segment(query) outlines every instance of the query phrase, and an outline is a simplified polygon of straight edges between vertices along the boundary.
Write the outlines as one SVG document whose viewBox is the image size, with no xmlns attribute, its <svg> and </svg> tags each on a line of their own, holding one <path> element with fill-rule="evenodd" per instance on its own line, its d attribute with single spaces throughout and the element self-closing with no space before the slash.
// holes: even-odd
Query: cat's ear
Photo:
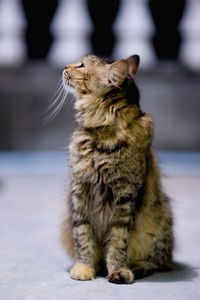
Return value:
<svg viewBox="0 0 200 300">
<path fill-rule="evenodd" d="M 106 79 L 106 84 L 112 86 L 120 86 L 123 82 L 127 76 L 128 74 L 128 64 L 127 60 L 119 60 L 109 65 L 108 70 L 108 75 Z"/>
<path fill-rule="evenodd" d="M 140 59 L 141 58 L 137 55 L 133 55 L 133 56 L 128 57 L 126 60 L 128 64 L 128 72 L 132 75 L 134 76 L 136 73 L 139 65 Z"/>
</svg>

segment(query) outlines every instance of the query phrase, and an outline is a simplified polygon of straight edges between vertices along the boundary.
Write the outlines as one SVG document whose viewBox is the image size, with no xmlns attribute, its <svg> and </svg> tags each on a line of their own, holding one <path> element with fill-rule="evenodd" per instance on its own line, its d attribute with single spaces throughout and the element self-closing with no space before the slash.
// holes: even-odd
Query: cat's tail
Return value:
<svg viewBox="0 0 200 300">
<path fill-rule="evenodd" d="M 173 271 L 174 269 L 174 264 L 171 262 L 167 263 L 166 265 L 160 266 L 148 261 L 138 261 L 133 265 L 132 265 L 129 267 L 134 274 L 135 279 L 141 279 L 148 276 L 152 275 L 155 272 L 166 272 Z"/>
</svg>

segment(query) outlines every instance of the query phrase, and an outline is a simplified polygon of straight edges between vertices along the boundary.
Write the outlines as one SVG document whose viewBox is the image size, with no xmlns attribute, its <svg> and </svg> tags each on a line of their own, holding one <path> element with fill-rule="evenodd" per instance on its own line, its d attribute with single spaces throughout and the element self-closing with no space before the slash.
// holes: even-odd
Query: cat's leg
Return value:
<svg viewBox="0 0 200 300">
<path fill-rule="evenodd" d="M 92 232 L 90 224 L 86 216 L 84 216 L 84 204 L 81 198 L 78 194 L 72 194 L 72 223 L 73 233 L 75 248 L 75 252 L 76 262 L 72 269 L 70 270 L 70 274 L 73 279 L 82 280 L 89 280 L 95 278 L 95 272 L 94 267 L 95 263 L 96 245 Z"/>
<path fill-rule="evenodd" d="M 108 273 L 108 278 L 110 282 L 115 283 L 132 283 L 134 280 L 134 275 L 132 271 L 128 269 L 129 268 L 126 266 L 127 246 L 128 235 L 129 236 L 128 230 L 123 224 L 120 228 L 117 224 L 117 226 L 114 225 L 111 230 L 110 239 L 108 248 L 106 258 Z"/>
<path fill-rule="evenodd" d="M 164 220 L 165 216 L 163 214 L 163 221 L 162 228 L 157 236 L 153 236 L 153 243 L 149 242 L 151 241 L 147 239 L 147 236 L 150 237 L 151 235 L 146 235 L 145 243 L 146 249 L 146 254 L 143 253 L 144 257 L 141 256 L 137 261 L 135 261 L 133 256 L 133 261 L 130 266 L 130 269 L 134 271 L 135 279 L 139 279 L 150 275 L 156 271 L 162 272 L 165 271 L 169 271 L 173 269 L 172 257 L 173 237 L 171 225 L 171 218 L 169 217 Z M 140 246 L 140 241 L 134 243 L 138 246 L 133 248 L 133 253 L 135 253 L 139 250 Z M 142 231 L 142 229 L 140 223 L 140 227 Z M 153 209 L 152 212 L 152 217 L 153 215 Z M 143 249 L 144 252 L 144 246 Z M 155 219 L 155 214 L 154 217 Z"/>
<path fill-rule="evenodd" d="M 116 203 L 115 215 L 113 219 L 111 227 L 107 244 L 106 258 L 106 262 L 108 271 L 108 278 L 110 282 L 119 284 L 126 283 L 126 284 L 134 282 L 134 275 L 132 271 L 128 268 L 126 264 L 127 256 L 127 251 L 130 234 L 133 222 L 132 207 L 133 203 L 131 195 L 130 197 L 121 197 Z"/>
<path fill-rule="evenodd" d="M 165 219 L 163 226 L 163 227 L 154 243 L 153 244 L 150 251 L 149 252 L 148 261 L 149 261 L 159 266 L 159 271 L 162 271 L 171 270 L 174 268 L 172 259 L 173 241 L 172 222 L 171 217 L 169 217 Z"/>
</svg>

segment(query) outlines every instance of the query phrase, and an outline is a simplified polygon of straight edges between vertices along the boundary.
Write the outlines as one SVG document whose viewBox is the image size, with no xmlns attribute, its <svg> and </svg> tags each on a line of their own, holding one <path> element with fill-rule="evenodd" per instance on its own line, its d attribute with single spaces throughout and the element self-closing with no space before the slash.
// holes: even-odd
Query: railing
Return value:
<svg viewBox="0 0 200 300">
<path fill-rule="evenodd" d="M 92 52 L 88 36 L 92 29 L 92 23 L 89 16 L 85 0 L 60 0 L 59 5 L 52 22 L 50 29 L 55 39 L 49 52 L 48 57 L 49 61 L 54 64 L 60 66 L 72 61 L 75 61 L 84 55 Z M 147 5 L 148 0 L 123 0 L 121 3 L 120 11 L 113 25 L 113 30 L 118 38 L 114 48 L 113 55 L 114 58 L 124 57 L 137 52 L 142 58 L 142 67 L 150 67 L 156 63 L 156 56 L 150 40 L 155 28 Z M 26 46 L 23 37 L 26 26 L 26 22 L 24 17 L 20 0 L 0 0 L 0 65 L 11 66 L 19 64 L 26 58 Z M 184 14 L 180 24 L 180 30 L 182 34 L 183 41 L 180 51 L 179 59 L 185 66 L 191 69 L 200 71 L 200 0 L 188 0 L 186 6 Z"/>
</svg>

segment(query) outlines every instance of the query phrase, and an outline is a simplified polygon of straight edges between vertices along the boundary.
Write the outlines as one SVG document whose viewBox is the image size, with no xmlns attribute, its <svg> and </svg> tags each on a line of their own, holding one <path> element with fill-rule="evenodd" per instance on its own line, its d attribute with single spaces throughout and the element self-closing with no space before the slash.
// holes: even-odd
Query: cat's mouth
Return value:
<svg viewBox="0 0 200 300">
<path fill-rule="evenodd" d="M 70 77 L 68 73 L 64 70 L 63 72 L 63 76 L 66 82 L 69 83 L 70 79 Z"/>
<path fill-rule="evenodd" d="M 63 79 L 65 87 L 75 88 L 70 79 L 71 79 L 68 73 L 64 70 L 63 73 L 63 77 L 64 81 Z"/>
<path fill-rule="evenodd" d="M 76 99 L 77 97 L 77 93 L 76 89 L 74 85 L 71 81 L 71 79 L 68 73 L 64 71 L 63 72 L 63 85 L 65 89 L 66 89 L 68 93 L 72 94 Z"/>
</svg>

